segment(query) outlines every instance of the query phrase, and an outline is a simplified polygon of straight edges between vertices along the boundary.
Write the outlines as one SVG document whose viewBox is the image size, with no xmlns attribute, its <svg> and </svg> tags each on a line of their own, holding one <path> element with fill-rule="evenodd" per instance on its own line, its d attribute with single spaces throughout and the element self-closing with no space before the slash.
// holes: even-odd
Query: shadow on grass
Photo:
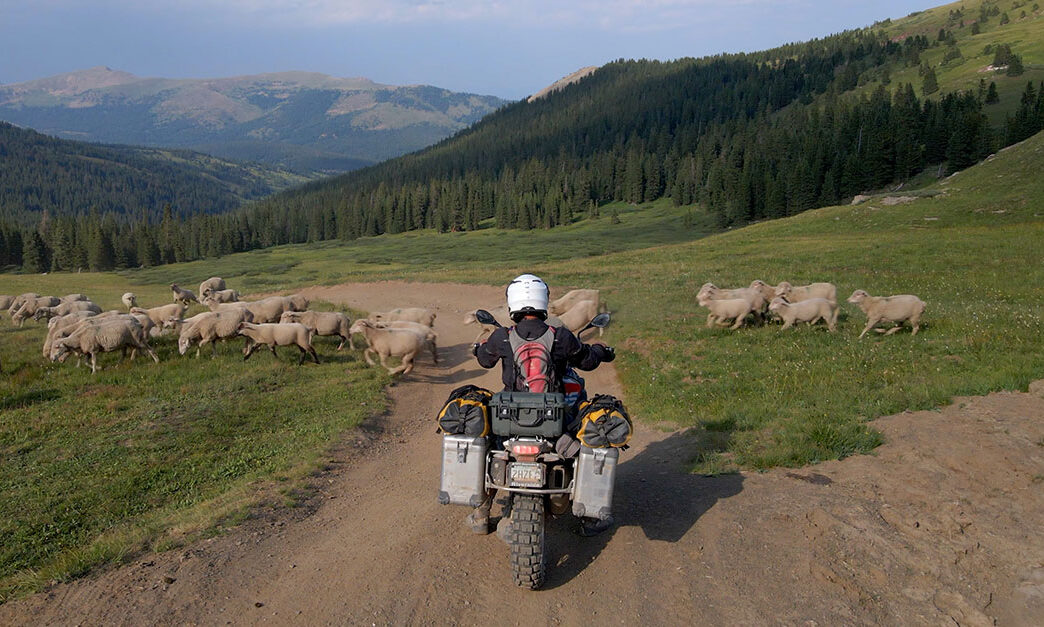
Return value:
<svg viewBox="0 0 1044 627">
<path fill-rule="evenodd" d="M 592 563 L 611 540 L 619 527 L 639 526 L 648 540 L 675 543 L 689 533 L 700 517 L 722 499 L 738 494 L 742 490 L 743 476 L 737 473 L 710 477 L 688 473 L 686 467 L 693 454 L 693 440 L 685 431 L 649 445 L 630 459 L 625 451 L 618 469 L 614 495 L 614 510 L 617 526 L 595 537 L 585 538 L 574 533 L 578 523 L 572 516 L 564 516 L 552 522 L 548 536 L 551 558 L 555 564 L 550 570 L 547 588 L 554 588 L 569 582 Z"/>
<path fill-rule="evenodd" d="M 59 398 L 62 394 L 56 389 L 51 388 L 40 390 L 34 390 L 14 395 L 0 399 L 0 410 L 17 409 L 22 409 L 37 403 L 49 401 Z"/>
</svg>

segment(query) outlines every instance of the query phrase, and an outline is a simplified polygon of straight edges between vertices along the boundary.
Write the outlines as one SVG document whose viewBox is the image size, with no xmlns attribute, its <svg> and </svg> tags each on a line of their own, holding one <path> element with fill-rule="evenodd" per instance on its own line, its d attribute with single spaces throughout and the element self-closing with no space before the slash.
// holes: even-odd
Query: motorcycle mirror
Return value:
<svg viewBox="0 0 1044 627">
<path fill-rule="evenodd" d="M 603 312 L 594 317 L 589 324 L 589 326 L 599 328 L 604 328 L 608 326 L 611 320 L 611 316 L 609 312 Z"/>
<path fill-rule="evenodd" d="M 479 308 L 475 313 L 475 317 L 481 324 L 494 326 L 498 327 L 502 326 L 494 317 L 490 312 Z"/>
</svg>

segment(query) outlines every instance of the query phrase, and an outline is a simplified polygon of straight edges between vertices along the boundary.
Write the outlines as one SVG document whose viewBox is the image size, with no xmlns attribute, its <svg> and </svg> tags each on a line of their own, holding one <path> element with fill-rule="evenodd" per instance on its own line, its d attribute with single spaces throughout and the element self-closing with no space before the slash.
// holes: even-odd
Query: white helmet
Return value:
<svg viewBox="0 0 1044 627">
<path fill-rule="evenodd" d="M 524 274 L 517 277 L 507 286 L 506 293 L 509 314 L 514 320 L 517 315 L 532 313 L 546 319 L 549 300 L 549 288 L 543 280 L 533 274 Z"/>
</svg>

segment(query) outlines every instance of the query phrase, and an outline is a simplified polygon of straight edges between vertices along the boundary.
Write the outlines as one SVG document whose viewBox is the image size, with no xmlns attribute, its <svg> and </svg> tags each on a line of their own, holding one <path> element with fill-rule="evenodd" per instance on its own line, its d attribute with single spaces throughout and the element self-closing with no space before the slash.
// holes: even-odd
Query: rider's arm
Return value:
<svg viewBox="0 0 1044 627">
<path fill-rule="evenodd" d="M 507 331 L 503 328 L 496 328 L 486 341 L 478 345 L 475 355 L 479 364 L 486 369 L 494 367 L 498 363 L 502 356 L 500 350 L 507 341 Z"/>
<path fill-rule="evenodd" d="M 566 356 L 568 364 L 578 369 L 587 371 L 594 370 L 602 362 L 612 361 L 615 356 L 609 348 L 599 344 L 584 344 L 571 332 L 563 328 L 558 331 L 557 342 Z"/>
</svg>

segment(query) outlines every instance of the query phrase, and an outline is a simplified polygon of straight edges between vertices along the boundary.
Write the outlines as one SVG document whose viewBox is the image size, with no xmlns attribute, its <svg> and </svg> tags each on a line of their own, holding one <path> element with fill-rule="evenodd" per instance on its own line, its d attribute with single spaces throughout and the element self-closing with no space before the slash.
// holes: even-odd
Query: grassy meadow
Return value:
<svg viewBox="0 0 1044 627">
<path fill-rule="evenodd" d="M 1 275 L 0 293 L 84 291 L 105 307 L 118 307 L 121 292 L 132 289 L 145 305 L 169 301 L 168 283 L 191 285 L 217 274 L 245 293 L 294 289 L 305 285 L 387 279 L 502 284 L 523 270 L 542 274 L 559 294 L 569 287 L 600 287 L 615 317 L 605 339 L 619 347 L 618 367 L 631 409 L 642 427 L 691 427 L 691 467 L 698 473 L 799 465 L 871 451 L 882 439 L 866 422 L 884 414 L 943 405 L 954 395 L 1024 388 L 1044 373 L 1041 314 L 1044 286 L 1044 139 L 1041 134 L 945 181 L 910 204 L 886 205 L 879 196 L 857 206 L 831 207 L 712 236 L 701 211 L 661 202 L 641 207 L 603 207 L 601 218 L 547 231 L 420 232 L 359 240 L 281 247 L 185 264 L 101 274 Z M 365 417 L 383 411 L 385 376 L 349 351 L 334 355 L 330 338 L 316 339 L 323 364 L 291 367 L 297 357 L 288 351 L 276 362 L 260 353 L 244 365 L 238 352 L 224 346 L 216 360 L 179 358 L 170 339 L 155 342 L 162 360 L 115 364 L 115 356 L 104 356 L 105 370 L 92 377 L 87 369 L 44 363 L 39 353 L 44 328 L 30 323 L 18 328 L 0 323 L 0 491 L 0 598 L 40 587 L 145 547 L 163 548 L 214 526 L 268 495 L 290 489 L 321 460 L 322 452 Z M 770 282 L 833 281 L 841 301 L 858 287 L 879 294 L 915 293 L 928 303 L 922 333 L 858 338 L 864 315 L 852 305 L 844 304 L 838 333 L 805 326 L 783 332 L 775 325 L 733 331 L 704 328 L 706 313 L 695 304 L 695 291 L 707 280 L 723 286 L 748 285 L 755 277 Z"/>
</svg>

